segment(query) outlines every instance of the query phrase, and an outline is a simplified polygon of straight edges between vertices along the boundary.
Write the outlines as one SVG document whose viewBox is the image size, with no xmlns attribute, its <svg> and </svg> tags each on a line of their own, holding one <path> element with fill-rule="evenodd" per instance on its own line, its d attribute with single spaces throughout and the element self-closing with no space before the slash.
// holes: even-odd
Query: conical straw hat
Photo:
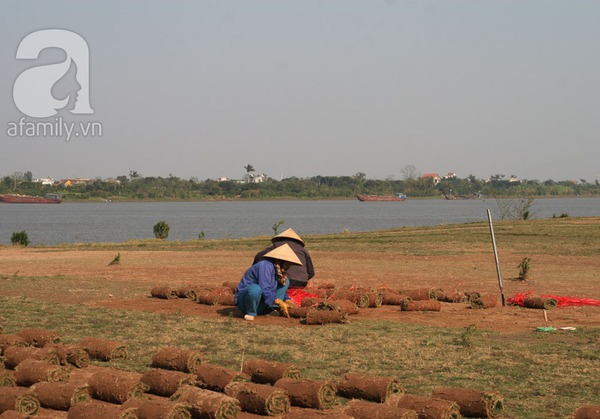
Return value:
<svg viewBox="0 0 600 419">
<path fill-rule="evenodd" d="M 299 265 L 303 265 L 295 253 L 287 243 L 286 243 L 265 254 L 264 257 L 267 257 L 284 261 L 287 261 Z"/>
<path fill-rule="evenodd" d="M 277 239 L 283 238 L 292 239 L 298 241 L 304 248 L 305 244 L 304 242 L 300 237 L 292 228 L 288 228 L 288 229 L 277 235 L 272 238 L 271 241 L 273 242 L 277 241 Z"/>
</svg>

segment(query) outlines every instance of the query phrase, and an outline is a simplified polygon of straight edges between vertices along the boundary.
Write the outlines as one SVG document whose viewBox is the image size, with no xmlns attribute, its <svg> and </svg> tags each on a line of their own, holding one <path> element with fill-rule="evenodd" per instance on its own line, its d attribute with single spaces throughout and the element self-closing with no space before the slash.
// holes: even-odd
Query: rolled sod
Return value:
<svg viewBox="0 0 600 419">
<path fill-rule="evenodd" d="M 128 356 L 128 352 L 125 344 L 117 341 L 92 337 L 85 337 L 79 344 L 88 354 L 92 360 L 93 359 L 103 361 L 109 361 L 119 359 L 127 360 Z"/>
<path fill-rule="evenodd" d="M 377 308 L 382 306 L 383 300 L 382 294 L 378 292 L 369 292 L 365 294 L 367 295 L 369 299 L 369 303 L 368 307 L 373 308 Z"/>
<path fill-rule="evenodd" d="M 33 416 L 37 414 L 40 408 L 40 404 L 38 398 L 33 394 L 29 388 L 17 387 L 5 387 L 0 390 L 0 413 L 9 410 L 13 410 L 23 414 Z"/>
<path fill-rule="evenodd" d="M 332 382 L 315 380 L 302 379 L 282 378 L 275 383 L 274 386 L 285 390 L 290 400 L 291 405 L 308 408 L 323 409 L 327 409 L 333 407 L 336 402 L 336 387 Z"/>
<path fill-rule="evenodd" d="M 150 292 L 151 296 L 155 298 L 166 299 L 174 299 L 178 298 L 178 294 L 176 290 L 170 287 L 166 286 L 159 285 L 152 288 Z"/>
<path fill-rule="evenodd" d="M 171 347 L 166 347 L 161 349 L 152 357 L 151 366 L 155 368 L 161 368 L 192 373 L 196 373 L 198 367 L 204 363 L 204 355 L 199 351 L 195 350 Z"/>
<path fill-rule="evenodd" d="M 480 296 L 471 298 L 469 301 L 471 308 L 476 309 L 485 309 L 492 308 L 497 306 L 497 299 L 496 295 L 492 294 L 485 294 Z"/>
<path fill-rule="evenodd" d="M 33 359 L 45 362 L 50 365 L 60 365 L 60 357 L 58 351 L 53 348 L 21 347 L 16 346 L 6 347 L 4 354 L 5 361 L 4 362 L 7 368 L 14 369 L 21 363 L 27 359 Z"/>
<path fill-rule="evenodd" d="M 138 418 L 157 419 L 187 419 L 192 417 L 191 408 L 189 405 L 166 399 L 133 399 L 127 401 L 122 405 L 122 409 L 135 409 Z"/>
<path fill-rule="evenodd" d="M 58 344 L 49 346 L 57 351 L 61 360 L 61 364 L 68 364 L 74 366 L 78 368 L 84 368 L 90 365 L 90 358 L 89 354 L 85 350 L 85 349 L 78 345 L 71 345 Z"/>
<path fill-rule="evenodd" d="M 195 300 L 196 296 L 196 294 L 195 287 L 191 285 L 184 285 L 179 287 L 175 290 L 179 298 L 185 298 L 193 300 Z"/>
<path fill-rule="evenodd" d="M 273 384 L 282 378 L 288 378 L 301 379 L 301 371 L 296 365 L 289 363 L 274 362 L 253 358 L 249 358 L 244 361 L 242 372 L 250 376 L 252 382 L 262 384 Z"/>
<path fill-rule="evenodd" d="M 306 324 L 311 325 L 319 325 L 335 323 L 345 323 L 347 318 L 347 313 L 342 311 L 336 310 L 322 310 L 316 307 L 312 307 L 307 310 L 306 317 Z"/>
<path fill-rule="evenodd" d="M 306 297 L 302 299 L 301 303 L 301 307 L 305 307 L 307 308 L 315 305 L 319 303 L 322 303 L 327 302 L 327 298 L 319 297 Z"/>
<path fill-rule="evenodd" d="M 503 398 L 498 392 L 492 391 L 483 391 L 474 389 L 470 389 L 447 387 L 438 387 L 433 390 L 432 395 L 433 397 L 456 402 L 462 415 L 475 418 L 501 418 L 504 414 L 504 403 Z"/>
<path fill-rule="evenodd" d="M 339 305 L 337 304 L 339 301 L 348 302 L 352 304 L 350 301 L 344 300 L 326 300 L 322 302 L 319 302 L 316 304 L 308 308 L 313 308 L 317 310 L 330 311 L 340 311 Z"/>
<path fill-rule="evenodd" d="M 28 346 L 25 340 L 21 337 L 17 335 L 7 334 L 0 334 L 0 355 L 3 355 L 6 348 L 13 346 L 24 347 Z"/>
<path fill-rule="evenodd" d="M 549 310 L 557 307 L 558 303 L 556 299 L 552 298 L 547 298 L 539 296 L 532 295 L 528 295 L 524 297 L 524 306 L 528 308 L 537 309 L 544 309 Z"/>
<path fill-rule="evenodd" d="M 422 288 L 414 288 L 399 290 L 399 293 L 405 295 L 412 300 L 417 301 L 421 301 L 432 300 L 436 298 L 436 288 Z"/>
<path fill-rule="evenodd" d="M 329 305 L 330 304 L 339 311 L 340 311 L 348 315 L 351 315 L 358 314 L 360 309 L 359 308 L 354 302 L 346 300 L 336 300 L 334 301 L 328 301 Z"/>
<path fill-rule="evenodd" d="M 136 408 L 125 408 L 121 405 L 92 399 L 92 400 L 83 403 L 79 403 L 71 407 L 68 412 L 67 419 L 91 419 L 95 418 L 116 419 L 138 419 Z"/>
<path fill-rule="evenodd" d="M 117 370 L 105 371 L 98 372 L 91 376 L 88 381 L 90 394 L 96 399 L 108 402 L 121 404 L 130 399 L 143 397 L 144 393 L 148 391 L 149 387 L 140 381 L 142 374 L 133 372 L 129 372 Z"/>
<path fill-rule="evenodd" d="M 405 295 L 390 291 L 383 291 L 382 293 L 381 291 L 382 299 L 382 304 L 385 305 L 401 305 L 402 301 L 409 298 Z"/>
<path fill-rule="evenodd" d="M 195 290 L 196 298 L 195 296 L 195 301 L 202 302 L 199 300 L 205 300 L 209 294 L 213 292 L 215 289 L 214 287 L 210 287 L 204 286 L 206 287 L 196 288 Z"/>
<path fill-rule="evenodd" d="M 227 288 L 231 290 L 232 294 L 235 294 L 235 292 L 239 283 L 237 282 L 230 281 L 226 281 L 222 283 L 222 287 L 225 288 Z"/>
<path fill-rule="evenodd" d="M 573 414 L 573 419 L 595 419 L 600 418 L 600 405 L 585 405 L 578 408 Z"/>
<path fill-rule="evenodd" d="M 25 329 L 18 332 L 18 336 L 22 337 L 26 341 L 28 345 L 37 347 L 41 348 L 49 344 L 55 344 L 60 342 L 61 337 L 59 333 L 55 331 L 50 330 L 38 329 Z"/>
<path fill-rule="evenodd" d="M 441 303 L 436 300 L 404 300 L 401 306 L 400 306 L 402 311 L 441 311 Z"/>
<path fill-rule="evenodd" d="M 291 318 L 305 318 L 307 312 L 309 308 L 307 307 L 301 307 L 291 306 L 289 307 L 288 308 L 288 312 Z"/>
<path fill-rule="evenodd" d="M 236 398 L 220 393 L 187 385 L 181 387 L 170 399 L 184 404 L 190 406 L 193 417 L 201 418 L 222 419 L 231 419 L 236 418 L 238 414 L 241 410 L 240 403 Z"/>
<path fill-rule="evenodd" d="M 451 303 L 463 303 L 468 301 L 469 299 L 465 294 L 465 293 L 460 292 L 457 291 L 453 292 L 447 292 L 443 293 L 437 297 L 438 301 L 446 302 Z"/>
<path fill-rule="evenodd" d="M 195 300 L 199 303 L 207 305 L 217 305 L 234 306 L 234 294 L 232 294 L 230 289 L 226 288 L 222 288 L 218 289 L 209 291 L 211 292 L 206 292 L 198 293 Z"/>
<path fill-rule="evenodd" d="M 396 378 L 392 377 L 377 376 L 359 373 L 346 373 L 336 382 L 338 395 L 348 398 L 358 398 L 381 403 L 385 401 L 390 397 L 404 394 L 404 389 Z"/>
<path fill-rule="evenodd" d="M 401 408 L 373 402 L 357 399 L 355 399 L 350 401 L 344 410 L 345 413 L 356 419 L 371 419 L 375 418 L 380 419 L 419 419 L 419 416 L 415 410 Z"/>
<path fill-rule="evenodd" d="M 83 385 L 72 383 L 40 382 L 31 387 L 33 393 L 37 396 L 41 406 L 50 409 L 66 411 L 71 407 L 79 403 L 83 403 L 91 400 L 88 385 Z"/>
<path fill-rule="evenodd" d="M 148 386 L 148 392 L 157 395 L 165 397 L 169 397 L 175 393 L 182 385 L 196 385 L 197 381 L 194 374 L 177 371 L 162 369 L 158 368 L 146 372 L 141 376 L 140 381 Z"/>
<path fill-rule="evenodd" d="M 335 291 L 329 298 L 332 300 L 346 300 L 354 302 L 359 308 L 366 308 L 370 306 L 371 300 L 369 293 L 345 289 L 341 289 Z"/>
<path fill-rule="evenodd" d="M 481 297 L 482 294 L 480 292 L 476 291 L 468 291 L 464 292 L 465 295 L 469 301 L 475 298 L 477 298 Z"/>
<path fill-rule="evenodd" d="M 2 368 L 0 368 L 0 387 L 12 387 L 16 386 L 16 380 L 14 371 L 6 370 Z"/>
<path fill-rule="evenodd" d="M 240 403 L 241 409 L 246 412 L 272 416 L 282 415 L 286 413 L 290 410 L 290 400 L 285 391 L 272 386 L 254 383 L 235 382 L 230 384 L 225 388 L 225 392 L 228 396 L 236 398 Z"/>
<path fill-rule="evenodd" d="M 26 359 L 18 365 L 15 371 L 15 379 L 18 386 L 30 386 L 36 383 L 44 381 L 53 382 L 67 382 L 70 375 L 69 369 L 58 365 L 50 365 L 42 361 L 31 359 Z"/>
<path fill-rule="evenodd" d="M 194 288 L 186 291 L 185 297 L 190 300 L 195 301 L 196 301 L 197 297 L 197 295 L 196 288 Z"/>
<path fill-rule="evenodd" d="M 458 406 L 455 402 L 431 397 L 403 394 L 405 395 L 392 397 L 386 404 L 387 404 L 406 409 L 411 409 L 417 411 L 420 419 L 460 419 L 462 416 Z"/>
<path fill-rule="evenodd" d="M 223 392 L 227 385 L 233 382 L 250 382 L 252 378 L 248 374 L 236 371 L 226 368 L 214 365 L 206 364 L 202 364 L 196 370 L 196 377 L 198 381 L 198 387 L 215 391 Z"/>
</svg>

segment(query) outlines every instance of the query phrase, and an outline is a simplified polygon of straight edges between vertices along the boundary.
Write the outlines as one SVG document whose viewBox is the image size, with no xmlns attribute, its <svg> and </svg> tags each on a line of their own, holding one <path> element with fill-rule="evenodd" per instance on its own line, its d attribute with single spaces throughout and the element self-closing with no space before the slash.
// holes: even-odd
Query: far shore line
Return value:
<svg viewBox="0 0 600 419">
<path fill-rule="evenodd" d="M 196 199 L 182 199 L 178 198 L 168 199 L 148 199 L 120 198 L 119 197 L 107 199 L 96 198 L 82 199 L 63 199 L 62 204 L 83 203 L 168 203 L 191 202 L 270 202 L 293 201 L 358 201 L 357 197 L 325 197 L 321 198 L 299 197 L 259 198 L 218 198 Z M 524 198 L 543 199 L 571 199 L 600 198 L 600 195 L 544 195 L 540 196 L 516 196 L 486 197 L 470 199 L 463 199 L 472 201 L 483 200 L 508 199 L 520 199 Z M 447 200 L 442 196 L 427 196 L 425 197 L 410 197 L 406 200 Z M 372 203 L 365 203 L 368 205 Z"/>
</svg>

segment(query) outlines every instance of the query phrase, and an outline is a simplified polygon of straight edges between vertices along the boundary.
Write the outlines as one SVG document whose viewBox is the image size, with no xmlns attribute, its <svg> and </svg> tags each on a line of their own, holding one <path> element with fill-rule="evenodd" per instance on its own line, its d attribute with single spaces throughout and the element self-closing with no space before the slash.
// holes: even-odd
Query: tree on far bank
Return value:
<svg viewBox="0 0 600 419">
<path fill-rule="evenodd" d="M 417 170 L 417 168 L 413 165 L 405 165 L 400 171 L 402 176 L 404 180 L 412 180 L 417 179 L 420 175 L 420 174 Z"/>
</svg>

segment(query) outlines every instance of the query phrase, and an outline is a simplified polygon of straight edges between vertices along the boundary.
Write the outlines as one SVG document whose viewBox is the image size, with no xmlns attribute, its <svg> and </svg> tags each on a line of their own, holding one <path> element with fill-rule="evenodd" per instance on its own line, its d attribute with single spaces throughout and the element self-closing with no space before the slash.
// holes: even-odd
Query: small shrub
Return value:
<svg viewBox="0 0 600 419">
<path fill-rule="evenodd" d="M 272 226 L 273 232 L 274 230 L 274 235 L 277 235 L 278 233 L 278 229 L 285 221 L 283 220 L 281 220 L 277 222 Z"/>
<path fill-rule="evenodd" d="M 474 344 L 472 340 L 474 336 L 477 332 L 477 328 L 475 324 L 469 324 L 463 331 L 460 337 L 455 339 L 454 342 L 455 344 L 466 347 L 470 347 Z"/>
<path fill-rule="evenodd" d="M 28 246 L 29 242 L 28 235 L 25 230 L 18 232 L 13 232 L 12 236 L 11 237 L 11 243 L 14 245 Z"/>
<path fill-rule="evenodd" d="M 497 196 L 496 201 L 498 208 L 499 219 L 504 220 L 527 220 L 532 218 L 535 212 L 533 210 L 534 198 L 532 197 L 513 199 L 502 199 Z"/>
<path fill-rule="evenodd" d="M 159 221 L 154 227 L 153 229 L 155 237 L 159 239 L 164 239 L 168 238 L 170 229 L 169 225 L 164 221 Z"/>
<path fill-rule="evenodd" d="M 108 265 L 109 266 L 119 265 L 121 261 L 121 256 L 119 251 L 118 253 L 114 258 Z"/>
<path fill-rule="evenodd" d="M 566 213 L 562 213 L 558 216 L 555 214 L 553 214 L 553 218 L 567 218 L 570 216 Z"/>
<path fill-rule="evenodd" d="M 205 238 L 205 232 L 203 231 L 202 230 L 199 234 L 198 239 L 201 240 Z"/>
<path fill-rule="evenodd" d="M 519 280 L 524 281 L 528 279 L 530 268 L 530 263 L 531 259 L 527 257 L 524 257 L 521 261 L 517 267 L 519 269 L 518 278 Z"/>
</svg>

